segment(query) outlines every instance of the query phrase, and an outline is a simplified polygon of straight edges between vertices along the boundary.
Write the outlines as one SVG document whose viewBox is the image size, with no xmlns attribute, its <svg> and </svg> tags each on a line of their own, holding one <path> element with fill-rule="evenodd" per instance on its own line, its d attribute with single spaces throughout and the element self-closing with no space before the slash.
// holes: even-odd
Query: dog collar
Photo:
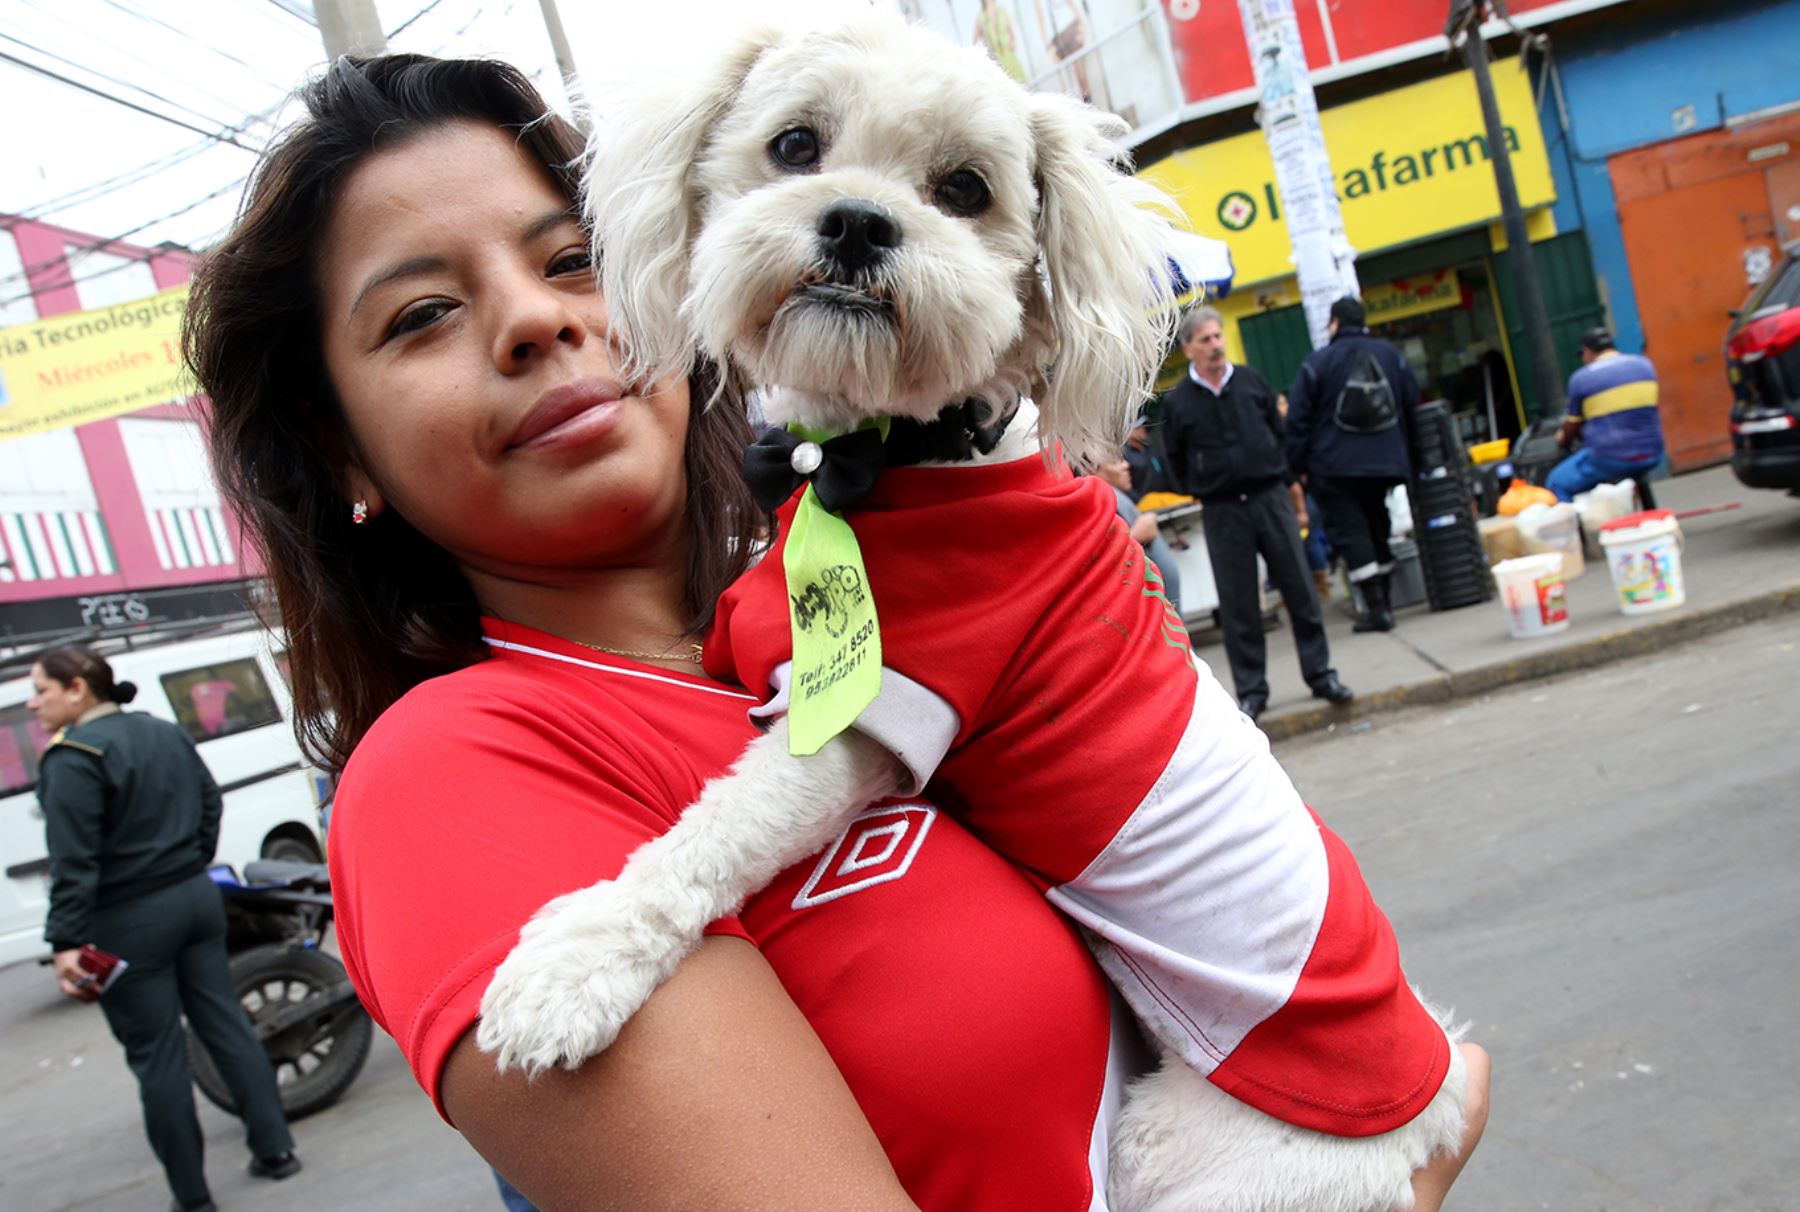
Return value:
<svg viewBox="0 0 1800 1212">
<path fill-rule="evenodd" d="M 1016 411 L 1016 405 L 995 420 L 991 404 L 974 397 L 946 407 L 929 423 L 900 417 L 867 422 L 851 433 L 832 436 L 797 426 L 767 429 L 744 453 L 743 475 L 761 509 L 773 511 L 804 484 L 812 484 L 820 504 L 833 513 L 840 513 L 862 499 L 873 486 L 883 467 L 905 467 L 927 462 L 965 462 L 994 451 Z"/>
</svg>

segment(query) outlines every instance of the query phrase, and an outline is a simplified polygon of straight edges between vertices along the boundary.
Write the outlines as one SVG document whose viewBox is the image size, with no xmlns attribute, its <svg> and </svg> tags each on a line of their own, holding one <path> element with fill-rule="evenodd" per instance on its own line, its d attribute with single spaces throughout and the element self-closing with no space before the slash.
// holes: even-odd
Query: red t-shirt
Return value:
<svg viewBox="0 0 1800 1212">
<path fill-rule="evenodd" d="M 1213 1083 L 1272 1116 L 1319 1131 L 1358 1137 L 1397 1129 L 1430 1102 L 1450 1066 L 1449 1040 L 1407 986 L 1394 937 L 1347 849 L 1306 808 L 1261 734 L 1191 653 L 1185 629 L 1147 576 L 1145 554 L 1118 517 L 1110 488 L 1034 457 L 982 465 L 890 469 L 846 516 L 858 539 L 881 626 L 882 692 L 856 726 L 886 746 L 981 840 L 1028 872 L 1057 907 L 1106 942 L 1097 958 L 1149 1030 Z M 705 654 L 710 672 L 777 695 L 767 710 L 784 706 L 791 651 L 788 596 L 778 547 L 723 595 Z M 784 536 L 796 501 L 782 510 Z"/>
<path fill-rule="evenodd" d="M 745 717 L 753 695 L 597 653 L 525 628 L 488 623 L 494 659 L 418 686 L 379 719 L 346 768 L 335 803 L 330 850 L 340 950 L 365 1006 L 402 1047 L 417 1079 L 438 1106 L 440 1071 L 451 1049 L 475 1022 L 482 993 L 528 917 L 549 898 L 615 875 L 636 846 L 668 829 L 708 779 L 724 772 L 754 734 Z M 913 800 L 868 809 L 822 857 L 795 866 L 714 931 L 742 935 L 758 945 L 834 1058 L 914 1200 L 925 1210 L 1015 1207 L 1089 1209 L 1103 1164 L 1105 1127 L 1133 1049 L 1118 1032 L 1105 983 L 1073 928 L 1047 907 L 1029 881 L 932 806 Z"/>
</svg>

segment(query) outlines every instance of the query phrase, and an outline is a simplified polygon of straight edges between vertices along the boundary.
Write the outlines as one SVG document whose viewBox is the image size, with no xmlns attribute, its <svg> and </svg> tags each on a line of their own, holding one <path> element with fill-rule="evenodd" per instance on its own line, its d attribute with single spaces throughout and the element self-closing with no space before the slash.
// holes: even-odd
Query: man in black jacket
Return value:
<svg viewBox="0 0 1800 1212">
<path fill-rule="evenodd" d="M 1304 480 L 1322 511 L 1327 537 L 1347 566 L 1349 579 L 1360 590 L 1366 609 L 1353 628 L 1359 633 L 1394 629 L 1389 587 L 1393 563 L 1386 498 L 1391 488 L 1409 479 L 1411 438 L 1420 389 L 1408 362 L 1392 344 L 1369 334 L 1362 302 L 1349 296 L 1332 303 L 1328 345 L 1305 358 L 1290 389 L 1286 443 L 1289 468 Z"/>
<path fill-rule="evenodd" d="M 1189 374 L 1165 396 L 1165 437 L 1169 471 L 1181 490 L 1198 498 L 1217 590 L 1226 651 L 1241 709 L 1254 720 L 1267 705 L 1266 646 L 1262 625 L 1257 557 L 1260 553 L 1289 613 L 1304 677 L 1315 696 L 1339 704 L 1353 697 L 1332 669 L 1319 603 L 1308 572 L 1299 529 L 1304 506 L 1285 462 L 1283 422 L 1273 388 L 1254 368 L 1233 365 L 1225 356 L 1220 313 L 1209 307 L 1198 307 L 1186 313 L 1177 334 L 1190 363 Z"/>
</svg>

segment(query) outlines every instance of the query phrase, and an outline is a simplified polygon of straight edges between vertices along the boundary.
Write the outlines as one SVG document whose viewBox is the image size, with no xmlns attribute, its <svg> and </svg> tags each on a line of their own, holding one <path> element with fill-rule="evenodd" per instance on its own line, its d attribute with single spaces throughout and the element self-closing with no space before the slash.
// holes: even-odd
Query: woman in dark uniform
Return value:
<svg viewBox="0 0 1800 1212">
<path fill-rule="evenodd" d="M 29 704 L 43 726 L 55 733 L 40 763 L 37 792 L 45 814 L 52 879 L 46 930 L 61 991 L 82 1001 L 97 1000 L 139 1083 L 147 1134 L 172 1189 L 177 1209 L 212 1209 L 181 1017 L 186 1014 L 220 1070 L 246 1123 L 252 1175 L 279 1180 L 299 1171 L 273 1073 L 231 986 L 222 900 L 206 871 L 215 851 L 222 806 L 222 794 L 183 730 L 149 715 L 119 711 L 137 692 L 132 682 L 116 682 L 110 664 L 88 648 L 70 646 L 44 652 L 30 672 L 35 692 Z M 87 943 L 123 958 L 130 966 L 101 998 L 78 957 Z"/>
</svg>

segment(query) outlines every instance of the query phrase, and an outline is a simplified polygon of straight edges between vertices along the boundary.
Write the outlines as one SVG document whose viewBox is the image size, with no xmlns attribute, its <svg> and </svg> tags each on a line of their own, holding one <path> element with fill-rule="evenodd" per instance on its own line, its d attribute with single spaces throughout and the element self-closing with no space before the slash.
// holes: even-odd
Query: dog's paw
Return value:
<svg viewBox="0 0 1800 1212">
<path fill-rule="evenodd" d="M 573 1069 L 611 1045 L 626 1022 L 670 974 L 695 941 L 672 929 L 665 916 L 652 913 L 629 886 L 618 882 L 598 885 L 551 901 L 522 929 L 520 942 L 499 967 L 482 1000 L 476 1038 L 479 1049 L 492 1054 L 501 1072 L 518 1067 L 533 1075 L 555 1066 Z"/>
</svg>

